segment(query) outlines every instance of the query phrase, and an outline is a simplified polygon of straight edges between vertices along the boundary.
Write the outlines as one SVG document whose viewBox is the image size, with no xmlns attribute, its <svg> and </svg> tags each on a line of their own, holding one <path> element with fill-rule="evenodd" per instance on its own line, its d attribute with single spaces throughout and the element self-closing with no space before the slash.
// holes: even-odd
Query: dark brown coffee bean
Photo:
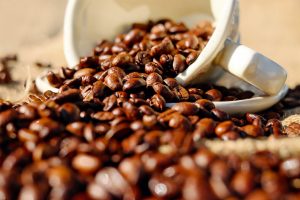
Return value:
<svg viewBox="0 0 300 200">
<path fill-rule="evenodd" d="M 174 95 L 172 91 L 166 86 L 161 83 L 157 82 L 155 83 L 153 83 L 152 87 L 155 92 L 160 95 L 164 97 L 167 101 L 171 101 L 174 97 Z"/>
<path fill-rule="evenodd" d="M 108 132 L 107 131 L 106 137 L 109 138 L 114 138 L 118 140 L 121 140 L 129 136 L 131 132 L 130 124 L 126 123 L 122 123 L 115 126 L 112 126 Z"/>
<path fill-rule="evenodd" d="M 238 100 L 239 99 L 240 100 L 252 98 L 254 95 L 254 93 L 250 91 L 245 91 L 240 93 L 237 95 Z"/>
<path fill-rule="evenodd" d="M 198 100 L 194 103 L 197 105 L 201 108 L 204 109 L 209 110 L 209 111 L 215 108 L 215 105 L 210 101 L 206 99 L 202 99 Z"/>
<path fill-rule="evenodd" d="M 209 118 L 204 118 L 197 122 L 196 127 L 193 133 L 193 139 L 194 141 L 198 141 L 203 138 L 206 137 L 211 137 L 215 134 L 214 133 L 216 126 L 216 122 L 213 120 Z"/>
<path fill-rule="evenodd" d="M 114 74 L 121 79 L 123 79 L 126 75 L 126 74 L 123 69 L 122 69 L 118 67 L 112 67 L 107 70 L 108 75 L 113 74 Z"/>
<path fill-rule="evenodd" d="M 84 68 L 82 69 L 81 69 L 75 72 L 73 77 L 76 79 L 77 78 L 81 78 L 79 77 L 85 76 L 94 75 L 96 71 L 95 69 L 89 68 Z"/>
<path fill-rule="evenodd" d="M 90 67 L 95 68 L 99 65 L 98 61 L 99 61 L 97 56 L 91 56 L 87 57 L 84 57 L 80 58 L 79 67 L 80 68 L 86 68 Z"/>
<path fill-rule="evenodd" d="M 232 121 L 223 121 L 225 122 L 220 122 L 222 123 L 218 124 L 215 130 L 216 135 L 220 137 L 225 133 L 226 133 L 235 129 L 235 127 Z"/>
<path fill-rule="evenodd" d="M 198 50 L 199 48 L 199 40 L 196 35 L 193 34 L 189 34 L 186 38 L 180 41 L 176 44 L 176 47 L 180 50 L 191 49 Z"/>
<path fill-rule="evenodd" d="M 169 88 L 173 89 L 177 87 L 179 87 L 179 85 L 176 79 L 172 78 L 167 78 L 163 80 L 165 81 L 164 82 Z"/>
<path fill-rule="evenodd" d="M 101 166 L 101 162 L 99 158 L 95 156 L 84 154 L 79 154 L 75 156 L 72 161 L 72 165 L 75 169 L 81 173 L 86 174 L 92 174 L 96 172 L 100 167 Z"/>
<path fill-rule="evenodd" d="M 98 97 L 100 98 L 104 96 L 106 92 L 107 88 L 105 84 L 100 80 L 98 81 L 97 81 L 93 84 L 92 93 L 94 97 Z"/>
<path fill-rule="evenodd" d="M 162 66 L 171 68 L 173 63 L 174 58 L 173 57 L 172 55 L 168 54 L 162 54 L 160 57 L 159 61 Z"/>
<path fill-rule="evenodd" d="M 205 92 L 205 97 L 210 100 L 213 101 L 221 101 L 223 96 L 221 92 L 220 91 L 215 89 L 210 89 L 212 90 L 207 90 L 209 91 Z"/>
<path fill-rule="evenodd" d="M 199 56 L 199 52 L 197 51 L 192 51 L 187 55 L 186 60 L 187 65 L 191 65 L 198 57 Z"/>
<path fill-rule="evenodd" d="M 112 53 L 117 54 L 119 53 L 128 51 L 128 50 L 127 46 L 123 43 L 119 42 L 120 43 L 116 43 L 112 46 L 111 51 L 112 49 Z"/>
<path fill-rule="evenodd" d="M 243 196 L 247 195 L 248 194 L 253 190 L 254 186 L 254 178 L 255 178 L 252 172 L 248 171 L 238 171 L 233 177 L 231 183 L 232 189 L 239 194 Z"/>
<path fill-rule="evenodd" d="M 141 161 L 139 157 L 130 157 L 125 159 L 120 163 L 119 168 L 120 171 L 130 184 L 134 185 L 138 184 L 139 180 L 141 179 L 144 172 L 143 171 L 143 166 Z"/>
<path fill-rule="evenodd" d="M 189 94 L 187 90 L 183 87 L 179 85 L 179 86 L 176 87 L 171 90 L 175 93 L 176 98 L 180 100 L 181 101 L 188 101 L 189 97 Z"/>
<path fill-rule="evenodd" d="M 199 109 L 194 103 L 186 102 L 179 102 L 181 103 L 177 103 L 170 109 L 172 109 L 182 114 L 183 115 L 187 116 L 190 115 L 196 115 Z"/>
<path fill-rule="evenodd" d="M 60 77 L 54 73 L 50 71 L 49 71 L 46 76 L 47 79 L 50 85 L 57 88 L 61 86 L 62 85 L 62 81 Z"/>
<path fill-rule="evenodd" d="M 247 195 L 248 196 L 244 199 L 249 200 L 271 200 L 271 199 L 265 191 L 261 190 L 257 189 L 259 190 L 256 190 Z"/>
<path fill-rule="evenodd" d="M 154 172 L 167 166 L 171 164 L 172 163 L 172 159 L 170 155 L 168 155 L 160 153 L 156 153 L 149 151 L 150 152 L 146 152 L 142 155 L 141 160 L 142 160 L 145 171 L 149 173 Z"/>
<path fill-rule="evenodd" d="M 127 66 L 131 63 L 133 62 L 133 58 L 127 53 L 126 52 L 122 52 L 118 54 L 112 61 L 112 65 L 115 66 L 122 68 L 126 67 Z"/>
<path fill-rule="evenodd" d="M 70 103 L 66 103 L 61 106 L 60 106 L 58 111 L 60 116 L 63 121 L 68 123 L 71 122 L 76 121 L 80 119 L 80 109 L 74 104 Z"/>
<path fill-rule="evenodd" d="M 113 198 L 109 192 L 104 188 L 100 185 L 94 182 L 90 183 L 89 184 L 87 187 L 87 192 L 89 197 L 93 199 L 104 200 L 112 200 Z M 77 200 L 83 199 L 87 199 L 85 198 L 80 198 Z M 89 200 L 88 198 L 87 200 Z"/>
<path fill-rule="evenodd" d="M 176 73 L 180 73 L 184 71 L 187 67 L 186 62 L 186 60 L 184 56 L 180 54 L 176 54 L 174 57 L 173 65 L 173 69 Z"/>
<path fill-rule="evenodd" d="M 153 46 L 150 51 L 150 55 L 154 57 L 164 54 L 171 54 L 175 49 L 175 48 L 171 40 L 169 40 L 171 39 L 167 37 L 163 39 L 162 42 L 157 45 Z"/>
<path fill-rule="evenodd" d="M 152 84 L 156 82 L 163 83 L 163 79 L 162 79 L 161 75 L 158 75 L 160 74 L 153 72 L 155 73 L 150 73 L 147 78 L 146 81 L 146 83 L 148 87 L 154 85 Z"/>
<path fill-rule="evenodd" d="M 261 183 L 262 187 L 268 194 L 273 196 L 276 199 L 280 198 L 286 191 L 287 189 L 286 184 L 284 180 L 278 173 L 271 171 L 265 170 L 267 171 L 263 171 L 261 178 Z"/>
<path fill-rule="evenodd" d="M 27 142 L 33 142 L 33 143 L 37 142 L 39 138 L 37 133 L 31 130 L 27 129 L 20 129 L 18 132 L 18 137 L 20 141 Z"/>
<path fill-rule="evenodd" d="M 110 121 L 114 119 L 115 117 L 112 112 L 105 111 L 102 111 L 98 112 L 92 115 L 92 118 L 100 121 Z"/>
<path fill-rule="evenodd" d="M 219 179 L 223 181 L 228 181 L 230 179 L 232 171 L 231 170 L 226 161 L 220 159 L 213 162 L 210 167 L 210 172 L 213 177 L 217 179 Z"/>
<path fill-rule="evenodd" d="M 105 77 L 104 82 L 104 83 L 110 90 L 115 91 L 122 89 L 122 81 L 120 77 L 116 74 L 114 73 L 110 73 L 112 74 L 109 74 Z"/>
<path fill-rule="evenodd" d="M 71 123 L 66 126 L 66 130 L 71 133 L 78 136 L 82 136 L 83 135 L 83 131 L 85 127 L 86 123 L 82 122 L 75 122 Z"/>
<path fill-rule="evenodd" d="M 135 43 L 137 43 L 141 41 L 145 33 L 143 30 L 137 29 L 132 29 L 131 31 L 124 36 L 124 42 L 127 46 L 131 46 Z"/>
<path fill-rule="evenodd" d="M 36 120 L 31 123 L 29 127 L 29 129 L 33 131 L 38 132 L 40 137 L 43 138 L 50 137 L 53 135 L 60 134 L 63 129 L 63 128 L 60 123 L 57 122 L 51 119 L 47 118 L 43 118 Z"/>
<path fill-rule="evenodd" d="M 215 108 L 211 110 L 211 112 L 216 120 L 223 121 L 228 120 L 230 117 L 227 113 L 216 108 Z"/>
<path fill-rule="evenodd" d="M 140 78 L 132 78 L 128 80 L 124 83 L 123 90 L 126 91 L 136 91 L 141 89 L 146 86 L 146 81 L 144 79 Z"/>
<path fill-rule="evenodd" d="M 103 110 L 104 111 L 108 111 L 112 110 L 116 105 L 117 107 L 117 97 L 115 95 L 111 95 L 107 97 L 103 100 L 104 105 Z"/>
<path fill-rule="evenodd" d="M 236 131 L 229 131 L 221 135 L 221 139 L 225 141 L 232 140 L 236 140 L 240 138 L 240 136 L 238 132 Z"/>
<path fill-rule="evenodd" d="M 98 172 L 95 177 L 95 179 L 96 183 L 100 185 L 107 191 L 113 195 L 119 198 L 120 198 L 126 193 L 131 192 L 131 189 L 129 184 L 121 174 L 115 168 L 111 167 L 106 167 Z"/>
<path fill-rule="evenodd" d="M 192 126 L 192 125 L 188 118 L 184 117 L 185 116 L 178 114 L 180 113 L 177 113 L 173 114 L 171 119 L 169 121 L 169 126 L 173 128 L 183 128 L 185 130 L 190 130 Z"/>
<path fill-rule="evenodd" d="M 160 111 L 164 110 L 164 109 L 166 106 L 166 101 L 163 96 L 159 95 L 160 94 L 156 94 L 152 96 L 150 100 L 150 106 L 155 108 L 156 110 L 160 110 Z"/>
<path fill-rule="evenodd" d="M 155 62 L 150 62 L 146 64 L 145 67 L 145 71 L 147 74 L 156 73 L 160 75 L 164 74 L 163 73 L 163 70 L 161 65 Z"/>
<path fill-rule="evenodd" d="M 134 72 L 132 72 L 128 74 L 123 78 L 123 80 L 127 80 L 126 81 L 133 78 L 139 78 L 146 79 L 148 75 L 144 73 Z"/>
<path fill-rule="evenodd" d="M 17 112 L 13 109 L 9 109 L 0 113 L 0 127 L 3 127 L 13 120 L 17 118 Z"/>
<path fill-rule="evenodd" d="M 242 129 L 248 136 L 255 137 L 262 136 L 263 134 L 263 129 L 260 127 L 252 125 L 245 125 L 247 126 L 243 126 Z"/>
<path fill-rule="evenodd" d="M 66 91 L 65 91 L 61 93 L 60 93 L 53 98 L 54 102 L 60 104 L 67 102 L 75 102 L 81 100 L 82 100 L 82 96 L 80 92 L 80 90 L 76 89 L 70 89 Z"/>
<path fill-rule="evenodd" d="M 145 66 L 148 63 L 152 61 L 150 54 L 146 51 L 140 51 L 136 54 L 135 59 L 135 63 L 141 66 Z"/>
<path fill-rule="evenodd" d="M 94 76 L 96 79 L 101 81 L 104 82 L 104 80 L 108 73 L 108 70 L 104 71 L 97 72 L 95 75 L 94 73 Z"/>
</svg>

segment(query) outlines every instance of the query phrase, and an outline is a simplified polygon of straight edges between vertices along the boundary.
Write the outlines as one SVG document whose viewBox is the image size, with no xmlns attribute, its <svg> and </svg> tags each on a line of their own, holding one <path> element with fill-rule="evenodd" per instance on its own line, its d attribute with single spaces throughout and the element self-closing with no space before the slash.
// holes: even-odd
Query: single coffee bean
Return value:
<svg viewBox="0 0 300 200">
<path fill-rule="evenodd" d="M 167 101 L 171 101 L 174 97 L 174 95 L 172 91 L 166 86 L 161 83 L 157 82 L 155 83 L 153 83 L 152 86 L 153 90 L 158 94 L 164 97 Z"/>
<path fill-rule="evenodd" d="M 187 55 L 186 60 L 187 65 L 191 65 L 198 57 L 199 56 L 199 52 L 197 51 L 193 51 L 191 52 Z"/>
<path fill-rule="evenodd" d="M 174 198 L 178 195 L 179 191 L 179 187 L 172 179 L 165 177 L 157 175 L 156 175 L 149 180 L 149 188 L 153 195 L 157 197 L 158 198 L 165 198 L 169 199 L 170 198 Z"/>
<path fill-rule="evenodd" d="M 56 88 L 58 88 L 62 85 L 62 81 L 60 77 L 54 73 L 50 71 L 50 72 L 47 73 L 46 77 L 50 85 Z"/>
<path fill-rule="evenodd" d="M 195 104 L 188 102 L 179 102 L 181 103 L 177 103 L 170 109 L 172 109 L 182 114 L 183 115 L 187 116 L 190 115 L 196 115 L 199 109 Z"/>
<path fill-rule="evenodd" d="M 174 57 L 173 65 L 173 69 L 177 74 L 182 72 L 187 68 L 186 61 L 185 57 L 184 56 L 180 54 L 176 54 Z"/>
<path fill-rule="evenodd" d="M 219 90 L 215 89 L 210 89 L 212 90 L 207 90 L 209 91 L 205 92 L 205 97 L 210 100 L 213 101 L 221 101 L 223 96 L 221 92 Z"/>
<path fill-rule="evenodd" d="M 254 186 L 254 178 L 255 178 L 252 172 L 248 171 L 238 171 L 233 177 L 231 183 L 232 189 L 239 194 L 243 196 L 247 195 L 248 194 L 253 190 Z"/>
<path fill-rule="evenodd" d="M 3 127 L 13 120 L 17 118 L 17 112 L 13 109 L 9 109 L 0 113 L 0 127 Z"/>
<path fill-rule="evenodd" d="M 125 91 L 134 91 L 139 90 L 146 86 L 146 81 L 144 79 L 140 78 L 130 78 L 132 79 L 128 79 L 124 84 L 123 89 Z"/>
<path fill-rule="evenodd" d="M 155 73 L 150 73 L 147 78 L 146 81 L 147 87 L 151 86 L 156 82 L 163 83 L 163 79 L 162 79 L 161 75 L 158 75 L 160 74 L 153 72 Z"/>
<path fill-rule="evenodd" d="M 166 106 L 166 101 L 163 96 L 159 95 L 160 94 L 156 94 L 152 96 L 150 100 L 150 106 L 155 108 L 156 110 L 160 110 L 160 111 L 164 110 L 164 109 Z"/>
<path fill-rule="evenodd" d="M 173 89 L 177 87 L 179 87 L 179 85 L 176 79 L 172 78 L 167 78 L 163 80 L 165 81 L 164 82 L 169 88 Z"/>
<path fill-rule="evenodd" d="M 113 74 L 114 74 L 121 79 L 123 79 L 126 75 L 126 74 L 123 69 L 122 69 L 118 67 L 112 67 L 108 69 L 107 72 L 108 75 Z"/>
<path fill-rule="evenodd" d="M 70 103 L 66 103 L 59 107 L 58 111 L 60 116 L 63 121 L 67 123 L 79 120 L 80 118 L 80 109 L 74 104 Z"/>
<path fill-rule="evenodd" d="M 83 135 L 83 131 L 86 125 L 86 123 L 82 122 L 75 122 L 71 123 L 66 126 L 66 130 L 71 133 L 78 136 L 82 136 Z"/>
<path fill-rule="evenodd" d="M 72 165 L 75 169 L 81 173 L 86 174 L 90 174 L 94 173 L 98 170 L 101 165 L 101 162 L 99 158 L 95 156 L 84 154 L 79 154 L 75 156 L 72 161 Z"/>
<path fill-rule="evenodd" d="M 215 131 L 216 135 L 220 137 L 225 133 L 226 133 L 235 129 L 235 127 L 232 121 L 225 121 L 220 123 L 219 123 L 216 128 Z"/>
<path fill-rule="evenodd" d="M 136 54 L 135 59 L 135 63 L 141 66 L 145 66 L 148 63 L 152 61 L 150 54 L 146 51 L 140 51 Z"/>
<path fill-rule="evenodd" d="M 60 134 L 63 129 L 63 128 L 60 123 L 57 122 L 51 119 L 47 118 L 42 118 L 34 121 L 30 124 L 29 129 L 38 133 L 41 138 L 51 137 L 53 135 Z"/>
<path fill-rule="evenodd" d="M 154 57 L 164 54 L 168 54 L 172 53 L 175 49 L 175 48 L 171 40 L 169 40 L 171 39 L 167 37 L 163 39 L 162 42 L 157 45 L 153 46 L 150 51 L 150 55 Z"/>
<path fill-rule="evenodd" d="M 96 70 L 92 68 L 85 68 L 81 69 L 75 72 L 73 76 L 75 79 L 78 78 L 82 77 L 83 76 L 94 75 L 96 72 Z"/>
<path fill-rule="evenodd" d="M 248 136 L 256 137 L 264 135 L 263 134 L 263 129 L 260 127 L 252 125 L 245 125 L 247 126 L 243 126 L 242 129 Z"/>
<path fill-rule="evenodd" d="M 161 65 L 155 62 L 150 62 L 146 64 L 145 67 L 145 71 L 147 74 L 156 73 L 160 75 L 164 74 L 163 73 L 163 69 Z"/>
<path fill-rule="evenodd" d="M 131 46 L 135 43 L 137 43 L 141 41 L 145 33 L 143 30 L 137 29 L 132 29 L 131 31 L 124 36 L 124 42 L 127 46 Z"/>
<path fill-rule="evenodd" d="M 116 74 L 114 73 L 110 73 L 112 74 L 109 74 L 105 77 L 104 82 L 104 83 L 110 90 L 115 91 L 120 90 L 122 87 L 122 81 L 120 77 Z"/>
<path fill-rule="evenodd" d="M 196 35 L 192 34 L 189 34 L 186 38 L 180 41 L 176 44 L 176 47 L 180 50 L 191 49 L 198 50 L 199 48 L 199 40 Z"/>
<path fill-rule="evenodd" d="M 174 93 L 177 99 L 179 99 L 181 101 L 188 101 L 189 97 L 189 94 L 187 90 L 183 87 L 179 85 L 179 86 L 176 87 L 171 90 L 174 92 Z"/>
</svg>

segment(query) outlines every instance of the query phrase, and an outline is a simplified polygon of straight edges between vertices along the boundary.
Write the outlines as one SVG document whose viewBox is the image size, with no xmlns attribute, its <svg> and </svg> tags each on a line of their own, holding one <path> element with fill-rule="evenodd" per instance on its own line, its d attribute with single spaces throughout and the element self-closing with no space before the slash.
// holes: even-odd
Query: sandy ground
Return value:
<svg viewBox="0 0 300 200">
<path fill-rule="evenodd" d="M 31 73 L 35 76 L 42 71 L 30 64 L 38 61 L 51 62 L 55 68 L 65 64 L 62 41 L 62 33 L 63 17 L 66 0 L 28 0 L 24 1 L 16 0 L 0 0 L 0 56 L 9 53 L 18 53 L 21 61 L 19 66 L 13 70 L 13 77 L 17 82 L 9 86 L 0 86 L 0 97 L 11 99 L 16 98 L 21 95 L 23 84 L 27 73 L 26 68 L 29 64 Z M 289 74 L 287 82 L 291 87 L 300 82 L 300 11 L 300 0 L 250 0 L 240 0 L 241 20 L 240 29 L 243 43 L 257 50 L 273 59 L 286 68 Z"/>
</svg>

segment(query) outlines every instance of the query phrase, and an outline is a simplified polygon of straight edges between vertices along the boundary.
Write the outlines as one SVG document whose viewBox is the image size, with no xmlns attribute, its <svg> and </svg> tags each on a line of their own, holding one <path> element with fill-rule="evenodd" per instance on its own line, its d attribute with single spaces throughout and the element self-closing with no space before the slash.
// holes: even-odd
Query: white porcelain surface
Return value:
<svg viewBox="0 0 300 200">
<path fill-rule="evenodd" d="M 75 66 L 78 62 L 80 56 L 89 55 L 97 42 L 102 39 L 111 39 L 118 33 L 124 31 L 133 22 L 139 21 L 143 22 L 149 19 L 156 19 L 164 17 L 168 17 L 179 21 L 183 21 L 190 26 L 198 22 L 202 19 L 213 19 L 216 27 L 214 32 L 207 45 L 201 53 L 197 60 L 184 72 L 175 77 L 182 85 L 198 82 L 204 79 L 214 80 L 215 77 L 220 78 L 227 74 L 223 72 L 215 73 L 212 66 L 217 65 L 221 66 L 231 73 L 248 82 L 257 87 L 271 97 L 256 97 L 246 101 L 232 102 L 218 102 L 217 106 L 226 110 L 226 112 L 228 107 L 233 112 L 249 112 L 250 110 L 245 108 L 247 103 L 252 102 L 252 110 L 258 111 L 269 107 L 276 103 L 285 91 L 283 86 L 286 78 L 286 72 L 279 65 L 250 49 L 246 47 L 235 44 L 238 39 L 238 27 L 239 17 L 237 0 L 203 0 L 199 1 L 189 0 L 148 0 L 144 1 L 134 0 L 113 0 L 109 1 L 99 0 L 70 0 L 67 8 L 65 17 L 64 38 L 65 56 L 70 66 Z M 232 44 L 238 51 L 229 51 L 231 48 L 224 48 L 226 41 Z M 41 84 L 40 90 L 45 90 L 47 85 Z M 271 85 L 267 84 L 271 78 L 274 78 Z M 243 63 L 243 67 L 237 67 L 239 63 Z M 245 55 L 245 49 L 250 50 Z M 230 78 L 229 82 L 234 80 Z M 43 81 L 42 77 L 39 81 Z"/>
</svg>

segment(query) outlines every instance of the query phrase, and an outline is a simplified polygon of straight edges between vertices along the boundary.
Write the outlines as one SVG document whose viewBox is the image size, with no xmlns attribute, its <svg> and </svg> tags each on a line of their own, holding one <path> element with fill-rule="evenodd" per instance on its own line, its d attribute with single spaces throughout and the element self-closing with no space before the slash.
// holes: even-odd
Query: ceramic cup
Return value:
<svg viewBox="0 0 300 200">
<path fill-rule="evenodd" d="M 269 95 L 277 94 L 283 86 L 285 82 L 287 74 L 285 70 L 276 63 L 257 52 L 243 45 L 237 43 L 238 36 L 239 14 L 238 0 L 142 0 L 112 0 L 108 1 L 104 0 L 70 0 L 67 7 L 65 20 L 64 39 L 65 55 L 68 63 L 71 67 L 77 64 L 80 56 L 89 55 L 98 40 L 113 38 L 118 33 L 123 32 L 132 22 L 143 22 L 151 19 L 170 18 L 175 20 L 182 21 L 191 26 L 204 19 L 210 19 L 214 21 L 215 26 L 215 30 L 207 45 L 203 50 L 196 61 L 183 72 L 176 77 L 177 81 L 184 85 L 197 82 L 199 77 L 205 77 L 210 68 L 215 65 L 219 65 L 232 74 L 247 82 Z"/>
<path fill-rule="evenodd" d="M 248 99 L 228 102 L 214 102 L 217 108 L 230 113 L 234 113 L 257 112 L 266 109 L 279 101 L 287 93 L 288 89 L 284 84 L 287 75 L 285 70 L 277 64 L 264 56 L 249 48 L 239 44 L 239 36 L 238 32 L 239 18 L 239 9 L 237 0 L 69 0 L 65 14 L 64 37 L 64 49 L 66 58 L 69 66 L 75 66 L 78 62 L 81 56 L 90 55 L 92 50 L 100 39 L 112 39 L 118 34 L 129 28 L 127 27 L 134 22 L 145 22 L 151 19 L 169 18 L 186 23 L 189 27 L 198 23 L 202 20 L 209 20 L 213 21 L 215 28 L 214 32 L 206 46 L 198 57 L 196 61 L 175 78 L 183 85 L 204 81 L 210 81 L 226 87 L 237 87 L 248 90 L 254 91 L 256 95 L 252 98 Z M 43 92 L 47 90 L 58 91 L 58 89 L 51 87 L 43 76 L 36 79 L 36 84 L 39 90 Z M 172 106 L 171 102 L 166 106 Z"/>
</svg>

